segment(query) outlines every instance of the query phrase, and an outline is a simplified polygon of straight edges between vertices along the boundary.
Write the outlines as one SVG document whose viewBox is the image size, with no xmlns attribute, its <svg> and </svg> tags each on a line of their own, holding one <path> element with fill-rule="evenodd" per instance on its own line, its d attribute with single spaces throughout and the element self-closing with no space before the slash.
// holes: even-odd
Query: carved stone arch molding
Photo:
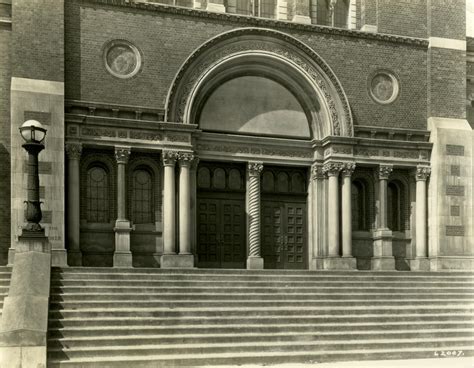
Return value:
<svg viewBox="0 0 474 368">
<path fill-rule="evenodd" d="M 313 139 L 321 139 L 328 135 L 341 136 L 353 136 L 353 127 L 352 116 L 347 97 L 337 77 L 328 65 L 316 52 L 294 37 L 274 30 L 259 28 L 241 28 L 224 33 L 211 39 L 198 48 L 182 65 L 174 80 L 167 96 L 165 121 L 196 124 L 200 109 L 212 90 L 227 80 L 244 75 L 262 75 L 282 84 L 298 99 L 308 119 Z"/>
</svg>

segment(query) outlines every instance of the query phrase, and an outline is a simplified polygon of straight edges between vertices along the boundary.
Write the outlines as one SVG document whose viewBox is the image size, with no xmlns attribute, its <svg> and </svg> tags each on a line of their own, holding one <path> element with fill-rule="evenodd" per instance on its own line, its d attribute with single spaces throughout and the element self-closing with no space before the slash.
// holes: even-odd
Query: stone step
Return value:
<svg viewBox="0 0 474 368">
<path fill-rule="evenodd" d="M 420 315 L 429 314 L 433 314 L 449 316 L 457 314 L 474 314 L 474 307 L 467 305 L 453 305 L 449 304 L 415 307 L 408 305 L 401 305 L 396 307 L 390 306 L 367 306 L 319 307 L 286 307 L 288 306 L 280 307 L 271 306 L 264 309 L 260 308 L 222 307 L 180 308 L 175 307 L 171 308 L 153 308 L 134 305 L 131 307 L 124 307 L 121 303 L 117 303 L 114 307 L 103 308 L 103 306 L 98 308 L 82 307 L 80 310 L 71 308 L 57 309 L 58 306 L 50 307 L 49 318 L 94 317 L 132 317 L 136 316 L 145 317 L 179 317 L 240 317 L 244 318 L 250 316 L 256 317 L 261 316 L 267 317 L 272 316 L 299 316 L 302 318 L 316 317 L 322 315 L 341 316 L 376 315 L 383 316 L 413 314 Z"/>
<path fill-rule="evenodd" d="M 243 321 L 235 321 L 234 325 L 196 325 L 175 327 L 168 325 L 159 327 L 155 326 L 132 326 L 98 327 L 89 326 L 61 328 L 54 328 L 49 330 L 49 339 L 92 339 L 97 338 L 101 340 L 105 337 L 110 338 L 124 338 L 130 336 L 144 338 L 151 336 L 155 338 L 162 337 L 177 339 L 194 338 L 199 335 L 210 339 L 216 338 L 216 342 L 220 341 L 216 336 L 224 337 L 246 335 L 276 335 L 289 334 L 295 336 L 299 335 L 318 334 L 331 336 L 337 335 L 342 337 L 357 334 L 394 334 L 398 333 L 411 334 L 430 334 L 430 337 L 445 336 L 444 333 L 448 333 L 455 337 L 459 331 L 459 336 L 473 336 L 473 322 L 469 323 L 423 325 L 419 324 L 413 325 L 390 324 L 380 325 L 364 325 L 353 323 L 342 325 L 332 324 L 320 325 L 316 324 L 290 325 L 281 324 L 248 326 Z"/>
<path fill-rule="evenodd" d="M 366 339 L 381 341 L 399 339 L 463 338 L 473 341 L 473 330 L 469 328 L 458 328 L 456 329 L 435 329 L 414 331 L 410 330 L 384 331 L 377 330 L 373 331 L 322 331 L 318 330 L 312 331 L 301 331 L 291 332 L 285 331 L 249 333 L 240 332 L 204 334 L 184 334 L 178 335 L 143 333 L 139 330 L 135 330 L 134 333 L 102 335 L 97 335 L 97 330 L 90 330 L 89 336 L 66 336 L 59 338 L 51 337 L 48 342 L 51 351 L 65 347 L 72 349 L 86 347 L 98 347 L 150 345 L 161 345 L 208 344 L 266 342 L 266 343 L 275 342 L 291 344 L 295 342 L 334 341 L 350 341 Z"/>
<path fill-rule="evenodd" d="M 473 347 L 473 339 L 462 337 L 444 337 L 440 338 L 426 338 L 386 339 L 382 341 L 378 339 L 338 340 L 313 341 L 271 342 L 242 342 L 207 344 L 203 343 L 191 344 L 146 345 L 144 344 L 136 346 L 122 345 L 102 347 L 98 346 L 91 347 L 59 348 L 50 348 L 47 356 L 53 360 L 65 355 L 71 359 L 82 357 L 104 357 L 116 355 L 131 356 L 142 356 L 162 354 L 200 354 L 204 355 L 223 352 L 229 353 L 242 352 L 294 352 L 338 350 L 342 351 L 360 348 L 383 349 L 400 349 L 420 347 L 430 347 L 434 350 L 439 349 L 453 349 L 453 347 L 462 347 L 468 349 Z"/>
<path fill-rule="evenodd" d="M 430 347 L 418 347 L 414 348 L 394 348 L 389 350 L 381 349 L 361 349 L 341 351 L 336 350 L 332 351 L 286 352 L 282 354 L 277 352 L 250 352 L 229 354 L 224 352 L 204 355 L 196 354 L 189 354 L 185 356 L 176 354 L 166 355 L 152 355 L 144 357 L 128 356 L 120 356 L 100 358 L 81 358 L 49 361 L 48 367 L 54 368 L 58 367 L 83 368 L 90 367 L 113 368 L 132 367 L 137 368 L 163 367 L 167 368 L 172 367 L 199 366 L 221 365 L 234 366 L 246 364 L 261 364 L 265 365 L 290 363 L 291 364 L 313 364 L 335 361 L 353 361 L 399 359 L 414 359 L 433 358 L 437 352 Z M 474 356 L 474 348 L 468 348 L 464 346 L 452 346 L 450 351 L 455 355 L 459 354 L 464 357 Z"/>
<path fill-rule="evenodd" d="M 288 301 L 275 299 L 263 300 L 240 300 L 231 297 L 225 300 L 183 300 L 177 299 L 159 300 L 143 300 L 136 298 L 132 300 L 89 300 L 67 301 L 53 301 L 49 304 L 51 309 L 73 309 L 102 308 L 106 309 L 113 308 L 129 308 L 133 307 L 140 308 L 181 308 L 208 307 L 225 308 L 229 307 L 252 308 L 258 307 L 262 308 L 273 307 L 342 307 L 349 311 L 351 308 L 363 306 L 371 307 L 376 306 L 386 306 L 391 307 L 406 306 L 407 301 L 403 300 L 381 299 L 373 300 L 365 299 L 361 300 L 357 299 L 335 300 L 316 300 L 312 301 L 304 300 L 290 300 Z M 409 306 L 443 306 L 447 303 L 447 299 L 432 299 L 428 300 L 420 299 L 412 299 Z M 463 306 L 474 306 L 473 299 L 460 299 L 456 300 L 449 300 L 450 305 Z"/>
<path fill-rule="evenodd" d="M 320 328 L 326 328 L 333 329 L 337 327 L 342 329 L 351 328 L 357 328 L 364 329 L 376 326 L 380 328 L 394 328 L 398 326 L 405 328 L 419 328 L 423 326 L 427 328 L 433 328 L 437 326 L 451 326 L 455 328 L 462 326 L 467 326 L 474 323 L 474 314 L 413 314 L 383 315 L 371 314 L 347 316 L 321 315 L 313 316 L 309 315 L 303 318 L 299 315 L 273 316 L 263 316 L 257 317 L 250 315 L 245 318 L 237 318 L 233 316 L 217 317 L 213 316 L 181 317 L 149 317 L 129 316 L 116 317 L 104 316 L 83 318 L 69 317 L 65 319 L 59 318 L 49 318 L 49 324 L 51 329 L 69 330 L 99 327 L 117 327 L 124 326 L 128 328 L 141 327 L 145 326 L 166 331 L 181 329 L 192 331 L 193 329 L 200 330 L 205 326 L 207 330 L 216 329 L 260 329 L 285 328 L 289 329 Z M 167 328 L 173 325 L 173 330 Z"/>
<path fill-rule="evenodd" d="M 52 267 L 52 274 L 69 274 L 76 273 L 80 274 L 107 273 L 119 273 L 162 274 L 189 275 L 201 274 L 206 275 L 210 275 L 214 274 L 221 275 L 306 275 L 362 275 L 386 276 L 388 275 L 405 276 L 426 276 L 430 277 L 435 276 L 467 276 L 474 277 L 474 271 L 461 271 L 455 270 L 433 271 L 381 271 L 365 270 L 352 271 L 342 270 L 338 271 L 320 270 L 296 270 L 274 269 L 255 270 L 239 269 L 194 268 L 184 269 L 183 268 L 175 269 L 145 268 L 125 268 L 103 267 L 70 267 L 64 268 Z"/>
<path fill-rule="evenodd" d="M 51 295 L 51 301 L 56 302 L 60 301 L 65 302 L 81 301 L 88 302 L 92 300 L 96 302 L 103 302 L 108 301 L 112 302 L 123 301 L 183 301 L 213 301 L 229 302 L 236 299 L 250 301 L 295 301 L 315 302 L 322 303 L 321 299 L 326 303 L 344 301 L 355 301 L 356 303 L 373 301 L 378 303 L 384 301 L 392 301 L 395 303 L 402 303 L 408 301 L 415 301 L 438 302 L 441 300 L 449 300 L 450 302 L 465 301 L 474 302 L 473 294 L 441 294 L 441 293 L 421 295 L 413 294 L 389 293 L 361 293 L 335 294 L 313 293 L 251 293 L 247 294 L 243 293 L 181 293 L 174 293 L 97 293 L 66 293 L 60 294 L 56 293 Z"/>
</svg>

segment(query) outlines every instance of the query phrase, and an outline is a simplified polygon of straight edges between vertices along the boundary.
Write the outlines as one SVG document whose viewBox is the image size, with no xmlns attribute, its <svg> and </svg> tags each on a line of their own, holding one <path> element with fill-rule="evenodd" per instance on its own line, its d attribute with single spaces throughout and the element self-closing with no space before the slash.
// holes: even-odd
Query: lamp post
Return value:
<svg viewBox="0 0 474 368">
<path fill-rule="evenodd" d="M 26 219 L 28 223 L 23 229 L 23 235 L 29 235 L 36 236 L 44 234 L 44 230 L 39 223 L 42 218 L 41 205 L 39 193 L 38 155 L 44 148 L 43 141 L 46 134 L 46 130 L 39 121 L 32 120 L 28 120 L 19 128 L 21 135 L 25 142 L 22 146 L 28 153 L 27 174 L 28 172 L 27 193 L 27 200 Z"/>
</svg>

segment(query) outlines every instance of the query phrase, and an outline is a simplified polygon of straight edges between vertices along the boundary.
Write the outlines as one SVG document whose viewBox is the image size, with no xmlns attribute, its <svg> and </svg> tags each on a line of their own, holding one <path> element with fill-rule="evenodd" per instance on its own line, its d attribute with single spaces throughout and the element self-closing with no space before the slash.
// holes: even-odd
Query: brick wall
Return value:
<svg viewBox="0 0 474 368">
<path fill-rule="evenodd" d="M 225 20 L 195 17 L 120 7 L 101 5 L 90 6 L 69 1 L 66 6 L 66 98 L 100 102 L 163 108 L 168 90 L 180 66 L 193 51 L 208 39 L 223 32 L 244 26 L 244 24 Z M 276 30 L 290 33 L 314 49 L 332 68 L 340 80 L 349 98 L 356 124 L 424 129 L 426 125 L 426 50 L 408 45 L 314 32 L 297 31 L 281 24 Z M 107 73 L 102 58 L 103 46 L 112 39 L 125 39 L 135 44 L 142 52 L 143 64 L 141 71 L 131 79 L 119 79 Z M 401 84 L 400 97 L 392 104 L 383 106 L 375 103 L 367 92 L 368 76 L 379 68 L 391 69 L 399 77 Z"/>
<path fill-rule="evenodd" d="M 46 80 L 59 81 L 63 81 L 64 58 L 62 45 L 64 36 L 63 27 L 63 21 L 64 9 L 61 2 L 54 0 L 37 0 L 33 1 L 22 0 L 20 1 L 13 1 L 13 46 L 12 51 L 13 71 L 13 75 L 17 77 Z"/>
<path fill-rule="evenodd" d="M 10 27 L 6 25 L 0 26 L 0 53 L 2 56 L 0 59 L 0 210 L 0 266 L 7 263 L 8 248 L 10 247 L 10 150 L 10 89 L 11 67 L 10 59 L 11 41 L 11 34 Z M 11 12 L 11 6 L 4 4 L 0 1 L 1 16 L 7 18 Z"/>
<path fill-rule="evenodd" d="M 429 9 L 430 17 L 428 17 L 428 23 L 429 33 L 431 37 L 439 37 L 457 39 L 465 39 L 466 33 L 466 22 L 465 18 L 466 6 L 465 0 L 429 0 L 430 7 Z"/>
<path fill-rule="evenodd" d="M 427 37 L 427 0 L 399 0 L 395 1 L 391 0 L 378 0 L 377 14 L 378 24 L 378 31 L 382 33 L 387 33 L 415 37 Z"/>
</svg>

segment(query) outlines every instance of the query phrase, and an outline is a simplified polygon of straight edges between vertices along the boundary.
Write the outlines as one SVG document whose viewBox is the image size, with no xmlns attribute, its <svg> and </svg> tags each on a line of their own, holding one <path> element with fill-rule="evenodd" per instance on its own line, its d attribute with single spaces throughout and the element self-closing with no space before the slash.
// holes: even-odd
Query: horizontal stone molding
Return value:
<svg viewBox="0 0 474 368">
<path fill-rule="evenodd" d="M 15 77 L 11 77 L 11 91 L 18 91 L 36 93 L 41 93 L 55 95 L 64 95 L 64 83 L 62 82 L 34 79 Z"/>
<path fill-rule="evenodd" d="M 431 48 L 441 48 L 457 50 L 466 51 L 467 46 L 465 40 L 451 39 L 447 38 L 433 37 L 429 37 L 429 40 L 428 38 L 429 43 L 428 47 Z"/>
</svg>

